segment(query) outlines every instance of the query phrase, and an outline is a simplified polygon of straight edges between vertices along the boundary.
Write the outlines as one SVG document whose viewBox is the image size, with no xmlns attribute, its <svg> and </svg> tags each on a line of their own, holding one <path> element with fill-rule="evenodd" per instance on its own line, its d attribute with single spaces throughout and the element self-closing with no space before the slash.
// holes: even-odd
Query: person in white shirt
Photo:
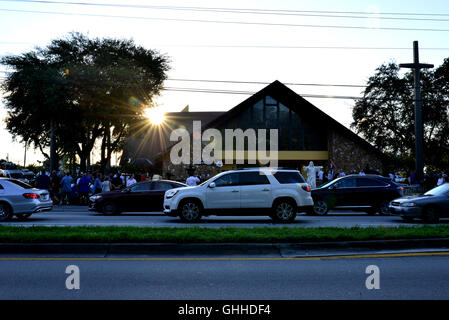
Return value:
<svg viewBox="0 0 449 320">
<path fill-rule="evenodd" d="M 136 178 L 135 180 L 134 175 L 131 175 L 130 179 L 127 180 L 126 186 L 128 187 L 136 183 L 137 183 Z"/>
<path fill-rule="evenodd" d="M 437 186 L 439 186 L 445 183 L 445 179 L 444 179 L 443 175 L 440 175 L 438 180 L 437 182 Z"/>
<path fill-rule="evenodd" d="M 107 175 L 102 183 L 102 192 L 110 192 L 111 190 L 111 181 L 110 183 L 109 178 Z"/>
<path fill-rule="evenodd" d="M 186 179 L 186 184 L 189 186 L 196 186 L 200 181 L 200 179 L 199 178 L 192 175 L 190 176 Z"/>
</svg>

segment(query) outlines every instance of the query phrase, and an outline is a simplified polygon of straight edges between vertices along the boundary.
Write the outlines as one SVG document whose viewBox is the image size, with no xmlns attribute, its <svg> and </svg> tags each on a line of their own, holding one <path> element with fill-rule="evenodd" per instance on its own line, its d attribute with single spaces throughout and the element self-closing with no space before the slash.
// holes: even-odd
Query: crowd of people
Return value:
<svg viewBox="0 0 449 320">
<path fill-rule="evenodd" d="M 124 175 L 119 172 L 104 175 L 100 173 L 85 173 L 81 172 L 72 176 L 70 172 L 63 173 L 54 171 L 50 174 L 42 170 L 36 178 L 35 184 L 35 188 L 48 190 L 55 204 L 80 204 L 84 205 L 88 203 L 88 199 L 90 195 L 122 189 L 138 182 L 149 179 L 149 174 L 133 175 Z"/>
</svg>

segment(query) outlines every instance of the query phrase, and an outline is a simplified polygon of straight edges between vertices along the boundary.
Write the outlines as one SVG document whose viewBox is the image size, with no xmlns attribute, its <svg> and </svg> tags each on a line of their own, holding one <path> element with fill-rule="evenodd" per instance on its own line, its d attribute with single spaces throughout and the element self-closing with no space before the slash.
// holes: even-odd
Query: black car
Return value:
<svg viewBox="0 0 449 320">
<path fill-rule="evenodd" d="M 163 211 L 163 204 L 165 191 L 175 188 L 184 187 L 187 185 L 176 181 L 165 180 L 160 180 L 156 181 L 145 181 L 137 183 L 123 190 L 107 192 L 94 195 L 89 198 L 89 210 L 103 213 L 107 215 L 111 215 L 118 214 L 122 212 L 144 212 Z"/>
<path fill-rule="evenodd" d="M 331 209 L 351 209 L 365 211 L 369 214 L 374 214 L 378 212 L 381 214 L 390 214 L 389 203 L 392 200 L 403 196 L 403 188 L 398 185 L 389 178 L 378 175 L 349 175 L 334 180 L 316 189 L 312 189 L 312 197 L 314 201 L 314 206 L 311 214 L 324 215 Z"/>
<path fill-rule="evenodd" d="M 429 223 L 437 223 L 441 217 L 449 217 L 449 183 L 444 184 L 432 189 L 421 195 L 411 196 L 401 198 L 393 200 L 390 204 L 391 213 L 400 215 L 405 221 L 411 221 L 415 218 L 419 218 Z"/>
</svg>

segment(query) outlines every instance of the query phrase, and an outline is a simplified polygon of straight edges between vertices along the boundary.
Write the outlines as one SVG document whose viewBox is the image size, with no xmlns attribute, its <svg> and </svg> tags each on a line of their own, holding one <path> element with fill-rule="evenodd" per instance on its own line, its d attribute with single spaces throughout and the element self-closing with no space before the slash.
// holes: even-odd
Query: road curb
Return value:
<svg viewBox="0 0 449 320">
<path fill-rule="evenodd" d="M 350 241 L 326 242 L 280 243 L 185 243 L 181 244 L 173 243 L 0 243 L 0 254 L 77 254 L 87 255 L 91 254 L 105 256 L 114 255 L 182 256 L 180 257 L 194 256 L 306 256 L 323 254 L 327 251 L 355 251 L 359 252 L 365 250 L 404 250 L 434 248 L 442 249 L 449 248 L 449 238 L 436 238 L 434 239 L 412 239 L 390 240 Z"/>
</svg>

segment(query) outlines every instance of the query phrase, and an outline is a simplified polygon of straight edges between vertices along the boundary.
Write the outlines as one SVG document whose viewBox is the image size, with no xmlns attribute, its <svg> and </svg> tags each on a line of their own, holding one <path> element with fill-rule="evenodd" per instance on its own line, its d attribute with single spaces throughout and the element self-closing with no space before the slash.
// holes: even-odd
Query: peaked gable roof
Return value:
<svg viewBox="0 0 449 320">
<path fill-rule="evenodd" d="M 286 106 L 298 114 L 304 116 L 309 119 L 316 119 L 315 121 L 322 124 L 323 128 L 331 128 L 338 132 L 349 139 L 358 143 L 375 153 L 385 158 L 387 156 L 364 139 L 334 119 L 292 90 L 277 80 L 264 88 L 225 113 L 219 116 L 204 126 L 203 125 L 203 130 L 210 128 L 216 127 L 231 120 L 247 108 L 255 104 L 266 96 L 270 96 Z"/>
</svg>

